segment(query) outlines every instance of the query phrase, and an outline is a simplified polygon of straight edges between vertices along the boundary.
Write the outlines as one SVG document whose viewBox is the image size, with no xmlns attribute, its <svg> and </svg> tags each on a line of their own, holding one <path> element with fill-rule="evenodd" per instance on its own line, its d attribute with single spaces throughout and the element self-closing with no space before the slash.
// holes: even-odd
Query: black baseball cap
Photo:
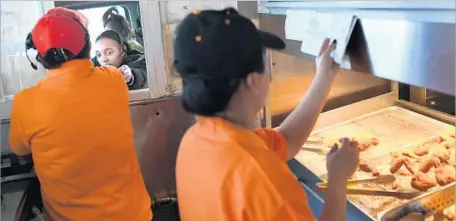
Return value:
<svg viewBox="0 0 456 221">
<path fill-rule="evenodd" d="M 186 16 L 176 28 L 173 44 L 174 60 L 174 66 L 180 74 L 184 77 L 192 75 L 197 75 L 204 78 L 211 78 L 215 75 L 245 75 L 253 71 L 250 66 L 255 66 L 254 62 L 261 61 L 265 48 L 276 49 L 280 50 L 285 48 L 285 43 L 278 37 L 270 33 L 258 30 L 251 20 L 241 15 L 234 8 L 227 8 L 223 10 L 211 10 L 195 11 Z"/>
</svg>

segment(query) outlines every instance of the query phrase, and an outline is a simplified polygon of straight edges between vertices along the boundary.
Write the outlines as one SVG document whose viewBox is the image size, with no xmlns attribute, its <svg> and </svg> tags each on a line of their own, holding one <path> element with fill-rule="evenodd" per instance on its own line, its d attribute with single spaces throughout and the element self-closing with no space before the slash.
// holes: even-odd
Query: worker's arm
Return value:
<svg viewBox="0 0 456 221">
<path fill-rule="evenodd" d="M 332 147 L 327 157 L 328 183 L 328 187 L 325 200 L 323 211 L 320 217 L 319 221 L 333 221 L 335 220 L 342 221 L 346 220 L 346 188 L 349 177 L 352 176 L 358 166 L 359 160 L 358 142 L 344 138 L 343 137 L 340 141 L 342 145 L 339 149 L 337 145 Z"/>
<path fill-rule="evenodd" d="M 19 96 L 15 96 L 15 100 L 13 101 L 13 105 L 12 109 L 10 122 L 9 139 L 10 147 L 16 155 L 21 156 L 27 155 L 31 153 L 30 143 L 28 138 L 25 133 L 23 125 L 21 121 L 23 120 L 21 111 L 23 107 L 21 107 L 20 103 Z"/>
<path fill-rule="evenodd" d="M 138 60 L 129 64 L 128 65 L 131 70 L 132 74 L 132 78 L 131 79 L 127 84 L 129 88 L 129 90 L 133 90 L 142 89 L 144 88 L 147 82 L 147 68 L 145 58 L 144 56 L 141 56 Z"/>
<path fill-rule="evenodd" d="M 346 220 L 346 184 L 340 183 L 341 184 L 328 183 L 328 187 L 324 204 L 323 210 L 321 215 L 319 221 L 334 221 L 336 220 L 341 221 Z"/>
<path fill-rule="evenodd" d="M 303 99 L 296 109 L 285 119 L 279 127 L 278 130 L 284 134 L 288 144 L 287 159 L 293 158 L 299 151 L 301 147 L 307 139 L 312 131 L 315 124 L 329 94 L 331 86 L 338 70 L 338 66 L 331 57 L 330 54 L 335 48 L 335 43 L 329 44 L 329 39 L 325 39 L 316 61 L 317 65 L 317 71 L 316 75 Z"/>
</svg>

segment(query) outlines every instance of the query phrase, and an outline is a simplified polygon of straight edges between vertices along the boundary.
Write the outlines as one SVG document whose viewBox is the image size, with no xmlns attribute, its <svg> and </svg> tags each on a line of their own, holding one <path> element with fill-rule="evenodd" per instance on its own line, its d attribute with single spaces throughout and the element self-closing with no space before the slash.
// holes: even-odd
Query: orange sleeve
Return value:
<svg viewBox="0 0 456 221">
<path fill-rule="evenodd" d="M 20 102 L 20 97 L 16 95 L 14 98 L 11 116 L 10 122 L 9 139 L 10 147 L 16 155 L 21 156 L 27 155 L 31 153 L 31 149 L 29 144 L 29 140 L 25 133 L 22 122 L 21 123 L 22 117 L 21 110 L 22 108 Z"/>
<path fill-rule="evenodd" d="M 280 132 L 274 129 L 265 129 L 261 128 L 263 129 L 256 129 L 255 132 L 267 145 L 269 149 L 275 152 L 279 157 L 281 159 L 284 161 L 288 160 L 287 159 L 287 142 L 283 134 Z"/>
</svg>

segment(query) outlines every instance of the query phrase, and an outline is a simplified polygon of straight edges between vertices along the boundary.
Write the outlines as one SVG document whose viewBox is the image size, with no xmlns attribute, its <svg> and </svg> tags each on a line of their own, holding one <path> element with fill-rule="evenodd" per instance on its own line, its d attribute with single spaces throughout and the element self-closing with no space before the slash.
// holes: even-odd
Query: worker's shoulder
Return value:
<svg viewBox="0 0 456 221">
<path fill-rule="evenodd" d="M 23 102 L 28 102 L 26 101 L 32 99 L 32 98 L 37 92 L 38 89 L 39 91 L 39 87 L 37 86 L 32 86 L 30 87 L 25 89 L 15 94 L 14 93 L 13 102 L 15 104 Z"/>
<path fill-rule="evenodd" d="M 40 94 L 38 90 L 40 89 L 36 86 L 32 86 L 19 92 L 15 94 L 14 93 L 12 104 L 12 111 L 16 114 L 19 112 L 23 112 L 31 109 L 34 104 L 36 94 Z M 30 114 L 34 113 L 32 111 Z"/>
</svg>

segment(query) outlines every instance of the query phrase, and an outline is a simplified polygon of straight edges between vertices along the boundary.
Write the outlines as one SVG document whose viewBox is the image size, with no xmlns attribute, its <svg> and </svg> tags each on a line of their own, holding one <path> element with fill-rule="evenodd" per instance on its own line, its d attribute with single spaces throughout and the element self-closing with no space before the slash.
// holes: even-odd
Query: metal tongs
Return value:
<svg viewBox="0 0 456 221">
<path fill-rule="evenodd" d="M 316 139 L 314 140 L 307 140 L 305 143 L 301 148 L 301 150 L 303 150 L 317 153 L 326 155 L 329 152 L 330 148 L 326 146 L 325 145 L 322 139 Z"/>
<path fill-rule="evenodd" d="M 387 196 L 394 197 L 404 199 L 411 199 L 421 194 L 419 191 L 414 191 L 410 192 L 381 190 L 375 189 L 369 189 L 357 188 L 349 187 L 358 184 L 368 183 L 385 184 L 394 182 L 396 178 L 394 175 L 383 175 L 373 178 L 363 179 L 349 180 L 347 183 L 346 194 L 353 195 L 366 195 Z M 323 182 L 316 184 L 317 189 L 325 193 L 327 189 L 327 183 Z"/>
</svg>

